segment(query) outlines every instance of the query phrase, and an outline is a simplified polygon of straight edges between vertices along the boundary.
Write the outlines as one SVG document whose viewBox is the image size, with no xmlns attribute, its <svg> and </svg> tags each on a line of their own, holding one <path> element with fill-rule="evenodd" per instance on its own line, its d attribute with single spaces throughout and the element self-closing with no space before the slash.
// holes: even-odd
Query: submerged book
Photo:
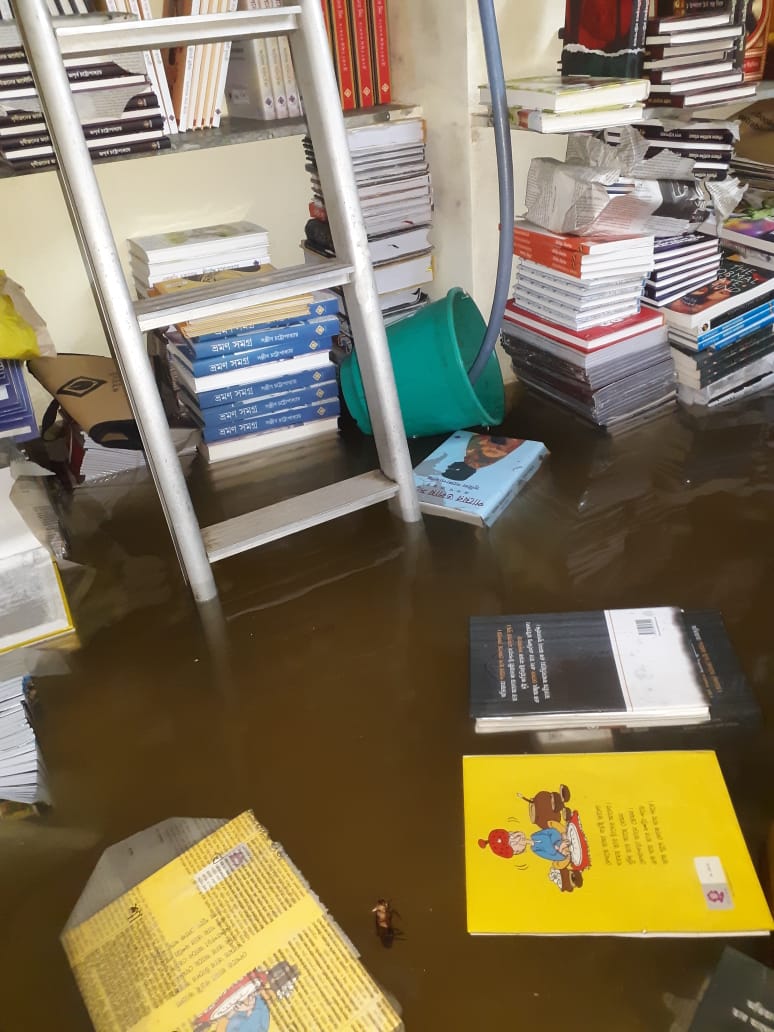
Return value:
<svg viewBox="0 0 774 1032">
<path fill-rule="evenodd" d="M 742 834 L 714 751 L 675 751 L 542 755 L 466 756 L 463 761 L 465 845 L 468 931 L 473 934 L 715 936 L 767 934 L 774 924 Z"/>
<path fill-rule="evenodd" d="M 549 453 L 541 442 L 457 431 L 414 469 L 421 511 L 428 514 L 441 515 L 479 525 L 492 525 L 522 486 L 536 471 Z"/>
<path fill-rule="evenodd" d="M 735 656 L 720 614 L 713 611 L 685 611 L 671 607 L 479 617 L 470 618 L 470 711 L 478 733 L 587 727 L 633 727 L 704 723 L 711 719 L 718 723 L 754 723 L 759 709 Z"/>
<path fill-rule="evenodd" d="M 743 1025 L 760 1032 L 774 1032 L 774 970 L 731 947 L 726 947 L 708 985 L 690 1025 L 689 1032 L 736 1032 Z"/>
</svg>

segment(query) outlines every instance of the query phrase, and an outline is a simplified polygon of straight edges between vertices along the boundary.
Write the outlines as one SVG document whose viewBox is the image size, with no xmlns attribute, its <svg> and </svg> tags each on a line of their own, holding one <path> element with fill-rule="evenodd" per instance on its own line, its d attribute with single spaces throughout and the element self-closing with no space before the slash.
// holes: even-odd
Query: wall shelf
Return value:
<svg viewBox="0 0 774 1032">
<path fill-rule="evenodd" d="M 97 165 L 144 158 L 158 158 L 166 155 L 183 153 L 294 136 L 303 136 L 308 132 L 304 118 L 292 118 L 266 122 L 241 118 L 225 118 L 218 129 L 205 129 L 183 133 L 171 136 L 171 148 L 156 152 L 132 154 L 96 161 Z M 398 119 L 421 115 L 421 109 L 412 105 L 389 104 L 344 113 L 345 124 L 349 128 L 376 124 Z M 22 176 L 55 173 L 56 167 L 18 171 L 6 167 L 0 167 L 0 179 L 14 179 Z"/>
</svg>

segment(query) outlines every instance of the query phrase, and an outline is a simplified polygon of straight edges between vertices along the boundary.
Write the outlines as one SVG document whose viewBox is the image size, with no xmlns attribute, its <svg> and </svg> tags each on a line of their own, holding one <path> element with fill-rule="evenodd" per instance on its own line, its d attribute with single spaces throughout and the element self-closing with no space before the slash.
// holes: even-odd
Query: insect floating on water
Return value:
<svg viewBox="0 0 774 1032">
<path fill-rule="evenodd" d="M 395 939 L 404 937 L 402 931 L 395 927 L 394 921 L 395 917 L 400 917 L 399 913 L 394 909 L 388 899 L 380 898 L 372 909 L 374 916 L 376 933 L 383 946 L 387 948 L 391 947 Z"/>
</svg>

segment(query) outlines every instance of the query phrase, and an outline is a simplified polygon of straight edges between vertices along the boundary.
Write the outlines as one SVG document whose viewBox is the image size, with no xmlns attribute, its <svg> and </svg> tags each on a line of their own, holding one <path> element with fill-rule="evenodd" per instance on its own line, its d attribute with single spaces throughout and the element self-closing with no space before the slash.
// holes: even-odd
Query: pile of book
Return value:
<svg viewBox="0 0 774 1032">
<path fill-rule="evenodd" d="M 149 346 L 156 359 L 157 373 L 174 392 L 176 409 L 167 412 L 173 422 L 183 413 L 202 433 L 201 453 L 211 462 L 237 457 L 338 429 L 339 402 L 335 371 L 328 354 L 339 331 L 339 299 L 329 291 L 255 304 L 220 316 L 205 316 L 180 323 L 154 335 Z M 277 275 L 269 259 L 268 236 L 263 228 L 247 221 L 154 235 L 129 241 L 135 278 L 141 261 L 148 273 L 136 286 L 154 296 L 196 289 L 204 283 Z M 174 269 L 177 278 L 159 278 Z"/>
<path fill-rule="evenodd" d="M 412 118 L 347 130 L 347 135 L 382 312 L 386 325 L 411 314 L 428 302 L 423 287 L 433 279 L 432 245 L 430 239 L 433 208 L 432 183 L 426 154 L 424 119 Z M 304 141 L 313 194 L 309 209 L 312 218 L 306 224 L 303 246 L 306 263 L 313 263 L 334 255 L 335 251 L 311 140 L 307 137 Z M 351 346 L 351 333 L 342 298 L 342 348 Z"/>
<path fill-rule="evenodd" d="M 233 40 L 225 83 L 225 92 L 230 117 L 240 117 L 261 120 L 273 120 L 301 116 L 303 111 L 287 36 Z M 274 0 L 240 0 L 234 7 L 240 10 L 269 9 L 280 5 Z"/>
<path fill-rule="evenodd" d="M 71 58 L 65 61 L 74 101 L 93 160 L 108 159 L 135 153 L 148 153 L 169 148 L 172 126 L 162 100 L 161 79 L 150 71 L 155 68 L 151 53 L 132 52 L 113 55 Z M 56 160 L 44 116 L 15 23 L 0 23 L 0 161 L 10 170 L 17 172 L 55 167 Z M 80 17 L 99 23 L 121 14 L 87 14 Z M 53 19 L 56 25 L 66 19 L 60 17 Z"/>
<path fill-rule="evenodd" d="M 713 281 L 717 273 L 721 257 L 719 239 L 699 233 L 687 233 L 672 237 L 656 237 L 654 244 L 654 265 L 643 287 L 643 300 L 652 307 L 663 307 L 680 298 L 683 294 Z"/>
<path fill-rule="evenodd" d="M 322 7 L 333 60 L 342 108 L 344 111 L 390 103 L 392 98 L 389 38 L 388 0 L 324 0 Z"/>
<path fill-rule="evenodd" d="M 654 241 L 652 236 L 635 235 L 612 238 L 586 237 L 551 233 L 527 222 L 517 222 L 514 228 L 514 252 L 517 258 L 513 298 L 507 304 L 502 329 L 504 346 L 511 358 L 517 376 L 524 384 L 560 402 L 598 426 L 613 429 L 660 410 L 674 400 L 674 377 L 662 315 L 639 307 L 644 278 L 653 267 Z"/>
<path fill-rule="evenodd" d="M 146 297 L 152 289 L 164 290 L 158 285 L 176 280 L 196 278 L 201 283 L 214 273 L 230 270 L 256 272 L 270 261 L 267 230 L 256 224 L 242 219 L 242 221 L 185 229 L 129 239 L 130 265 L 134 284 L 139 297 Z"/>
<path fill-rule="evenodd" d="M 25 380 L 22 362 L 2 358 L 0 362 L 0 440 L 10 438 L 20 442 L 34 438 L 38 436 L 37 426 L 27 385 Z"/>
<path fill-rule="evenodd" d="M 725 104 L 756 94 L 755 82 L 744 82 L 743 60 L 747 4 L 734 2 L 720 7 L 703 3 L 687 4 L 682 8 L 685 13 L 657 17 L 649 21 L 645 39 L 646 55 L 643 72 L 651 81 L 649 102 L 650 106 L 691 109 Z"/>
<path fill-rule="evenodd" d="M 766 270 L 753 267 L 732 250 L 723 248 L 717 277 L 709 284 L 691 291 L 662 309 L 665 318 L 677 376 L 677 388 L 679 399 L 691 405 L 719 406 L 774 386 L 774 269 Z"/>
<path fill-rule="evenodd" d="M 648 148 L 643 158 L 649 159 L 667 150 L 694 162 L 691 171 L 695 178 L 725 179 L 735 157 L 734 138 L 734 122 L 693 118 L 689 120 L 674 118 L 660 117 L 645 119 L 634 127 L 647 142 Z M 618 128 L 605 129 L 604 139 L 607 144 L 616 145 L 620 142 L 621 134 Z"/>
<path fill-rule="evenodd" d="M 33 688 L 30 680 L 22 676 L 7 676 L 0 665 L 0 801 L 32 805 L 39 802 L 49 802 L 45 770 L 34 731 L 30 722 L 29 709 Z"/>
<path fill-rule="evenodd" d="M 649 82 L 643 78 L 607 78 L 578 75 L 552 76 L 507 79 L 506 87 L 510 121 L 514 127 L 544 133 L 564 133 L 574 131 L 596 130 L 638 122 L 644 116 L 644 104 L 649 92 Z M 480 86 L 480 102 L 491 108 L 491 93 L 488 85 Z"/>
</svg>

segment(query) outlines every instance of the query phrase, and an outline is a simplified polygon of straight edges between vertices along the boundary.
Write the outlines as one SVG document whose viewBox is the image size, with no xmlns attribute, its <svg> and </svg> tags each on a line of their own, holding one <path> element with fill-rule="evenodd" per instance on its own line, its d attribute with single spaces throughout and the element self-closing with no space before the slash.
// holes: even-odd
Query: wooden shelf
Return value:
<svg viewBox="0 0 774 1032">
<path fill-rule="evenodd" d="M 292 118 L 266 122 L 241 118 L 225 118 L 219 128 L 186 132 L 171 136 L 171 148 L 157 152 L 132 154 L 110 159 L 95 160 L 94 165 L 147 158 L 157 159 L 164 156 L 293 136 L 301 136 L 307 134 L 307 127 L 303 118 Z M 411 105 L 389 104 L 344 113 L 345 124 L 349 128 L 376 124 L 420 114 L 420 109 Z M 56 172 L 56 167 L 19 171 L 0 166 L 0 178 L 5 179 Z"/>
</svg>

